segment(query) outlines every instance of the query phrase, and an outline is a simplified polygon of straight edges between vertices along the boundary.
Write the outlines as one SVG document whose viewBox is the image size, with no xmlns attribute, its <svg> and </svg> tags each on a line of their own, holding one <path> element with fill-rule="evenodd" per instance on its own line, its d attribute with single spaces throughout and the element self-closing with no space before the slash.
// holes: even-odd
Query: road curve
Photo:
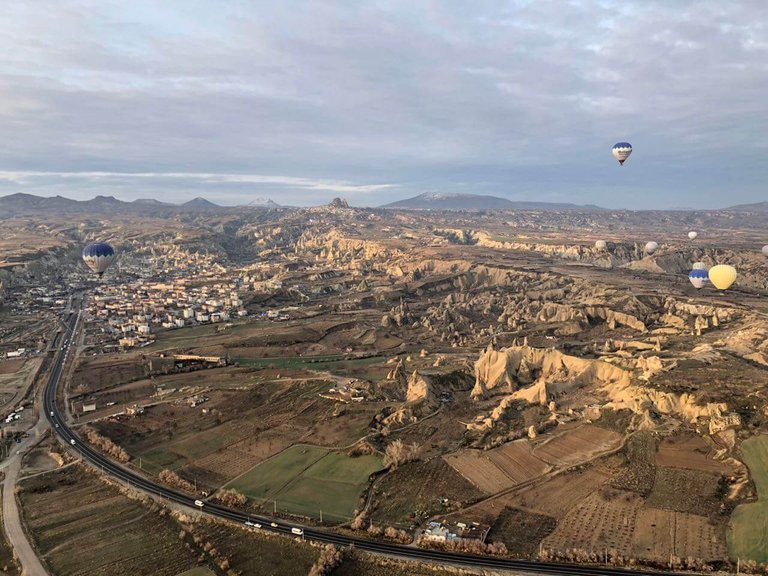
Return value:
<svg viewBox="0 0 768 576">
<path fill-rule="evenodd" d="M 626 576 L 630 574 L 680 575 L 680 572 L 642 571 L 618 568 L 533 561 L 491 556 L 479 556 L 419 548 L 349 536 L 260 515 L 251 515 L 213 503 L 205 502 L 202 507 L 196 505 L 194 498 L 155 482 L 134 471 L 121 466 L 94 449 L 80 438 L 69 428 L 56 403 L 57 389 L 80 314 L 79 304 L 76 312 L 71 312 L 65 322 L 67 329 L 63 341 L 63 349 L 57 356 L 44 392 L 43 408 L 54 432 L 74 451 L 97 468 L 101 468 L 104 473 L 145 492 L 209 515 L 243 524 L 259 524 L 262 530 L 291 535 L 294 528 L 301 530 L 303 537 L 309 540 L 343 546 L 353 545 L 357 549 L 416 561 L 472 567 L 480 569 L 505 570 L 543 574 L 594 576 Z"/>
</svg>

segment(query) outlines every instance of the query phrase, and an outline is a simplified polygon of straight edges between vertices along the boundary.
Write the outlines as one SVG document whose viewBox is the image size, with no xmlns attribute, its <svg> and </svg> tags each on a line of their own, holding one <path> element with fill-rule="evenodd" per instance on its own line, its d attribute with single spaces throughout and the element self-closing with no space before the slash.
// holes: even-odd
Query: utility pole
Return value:
<svg viewBox="0 0 768 576">
<path fill-rule="evenodd" d="M 274 505 L 273 510 L 273 514 L 276 515 L 277 511 L 277 504 L 276 500 L 273 501 Z"/>
<path fill-rule="evenodd" d="M 320 510 L 320 522 L 322 525 L 323 521 L 322 510 Z"/>
</svg>

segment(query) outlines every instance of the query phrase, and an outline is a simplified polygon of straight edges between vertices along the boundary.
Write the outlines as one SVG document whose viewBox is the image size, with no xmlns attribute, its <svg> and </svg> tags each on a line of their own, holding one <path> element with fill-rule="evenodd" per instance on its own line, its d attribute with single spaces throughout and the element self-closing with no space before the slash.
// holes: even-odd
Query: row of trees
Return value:
<svg viewBox="0 0 768 576">
<path fill-rule="evenodd" d="M 158 476 L 159 480 L 170 486 L 189 492 L 194 492 L 195 488 L 193 484 L 184 479 L 175 472 L 168 469 L 163 469 Z"/>
<path fill-rule="evenodd" d="M 110 439 L 100 434 L 93 428 L 89 426 L 83 426 L 83 432 L 88 442 L 108 455 L 121 462 L 125 463 L 130 460 L 130 455 L 121 447 L 116 444 Z"/>
</svg>

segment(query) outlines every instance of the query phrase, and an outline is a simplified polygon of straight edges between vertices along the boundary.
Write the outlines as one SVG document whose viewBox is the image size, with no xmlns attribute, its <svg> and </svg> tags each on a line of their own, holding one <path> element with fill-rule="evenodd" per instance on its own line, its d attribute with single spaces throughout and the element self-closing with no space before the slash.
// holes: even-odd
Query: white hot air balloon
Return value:
<svg viewBox="0 0 768 576">
<path fill-rule="evenodd" d="M 617 161 L 623 166 L 624 163 L 632 153 L 632 147 L 630 143 L 626 142 L 617 142 L 612 148 L 612 154 Z"/>
<path fill-rule="evenodd" d="M 694 262 L 692 266 L 692 270 L 708 270 L 708 269 L 707 265 L 703 262 L 698 261 L 700 262 Z"/>
<path fill-rule="evenodd" d="M 767 258 L 768 256 L 768 245 L 766 245 L 762 247 L 762 252 Z"/>
<path fill-rule="evenodd" d="M 597 240 L 594 245 L 596 249 L 601 250 L 605 250 L 607 246 L 607 244 L 605 240 Z"/>
<path fill-rule="evenodd" d="M 689 230 L 688 235 L 689 240 L 693 240 L 697 238 L 698 234 L 696 231 L 690 231 Z"/>
<path fill-rule="evenodd" d="M 653 255 L 658 249 L 658 243 L 654 241 L 650 241 L 645 244 L 644 251 L 649 255 Z"/>
</svg>

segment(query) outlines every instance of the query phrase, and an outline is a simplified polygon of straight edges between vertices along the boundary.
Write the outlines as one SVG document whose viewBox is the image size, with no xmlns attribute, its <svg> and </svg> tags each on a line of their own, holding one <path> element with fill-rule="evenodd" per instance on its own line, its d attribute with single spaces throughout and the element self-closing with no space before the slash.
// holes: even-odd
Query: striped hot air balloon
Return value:
<svg viewBox="0 0 768 576">
<path fill-rule="evenodd" d="M 652 255 L 657 251 L 659 246 L 657 242 L 653 241 L 650 241 L 645 244 L 644 250 L 648 255 Z"/>
<path fill-rule="evenodd" d="M 701 269 L 692 269 L 688 276 L 691 283 L 696 289 L 700 289 L 704 287 L 708 280 L 708 271 Z"/>
<path fill-rule="evenodd" d="M 626 142 L 619 142 L 614 145 L 612 149 L 612 153 L 614 157 L 619 163 L 621 166 L 628 158 L 632 152 L 632 147 L 630 143 Z"/>
<path fill-rule="evenodd" d="M 707 271 L 708 269 L 707 265 L 703 262 L 698 261 L 693 263 L 692 268 L 694 270 L 702 270 Z"/>
<path fill-rule="evenodd" d="M 689 230 L 688 235 L 689 240 L 693 240 L 697 238 L 698 234 L 698 232 L 694 231 L 690 231 Z"/>
<path fill-rule="evenodd" d="M 87 266 L 101 278 L 107 268 L 111 265 L 115 258 L 115 253 L 113 248 L 109 244 L 100 242 L 87 245 L 83 250 L 82 257 Z"/>
<path fill-rule="evenodd" d="M 607 244 L 605 240 L 597 240 L 594 245 L 597 250 L 605 250 L 607 246 Z"/>
</svg>

